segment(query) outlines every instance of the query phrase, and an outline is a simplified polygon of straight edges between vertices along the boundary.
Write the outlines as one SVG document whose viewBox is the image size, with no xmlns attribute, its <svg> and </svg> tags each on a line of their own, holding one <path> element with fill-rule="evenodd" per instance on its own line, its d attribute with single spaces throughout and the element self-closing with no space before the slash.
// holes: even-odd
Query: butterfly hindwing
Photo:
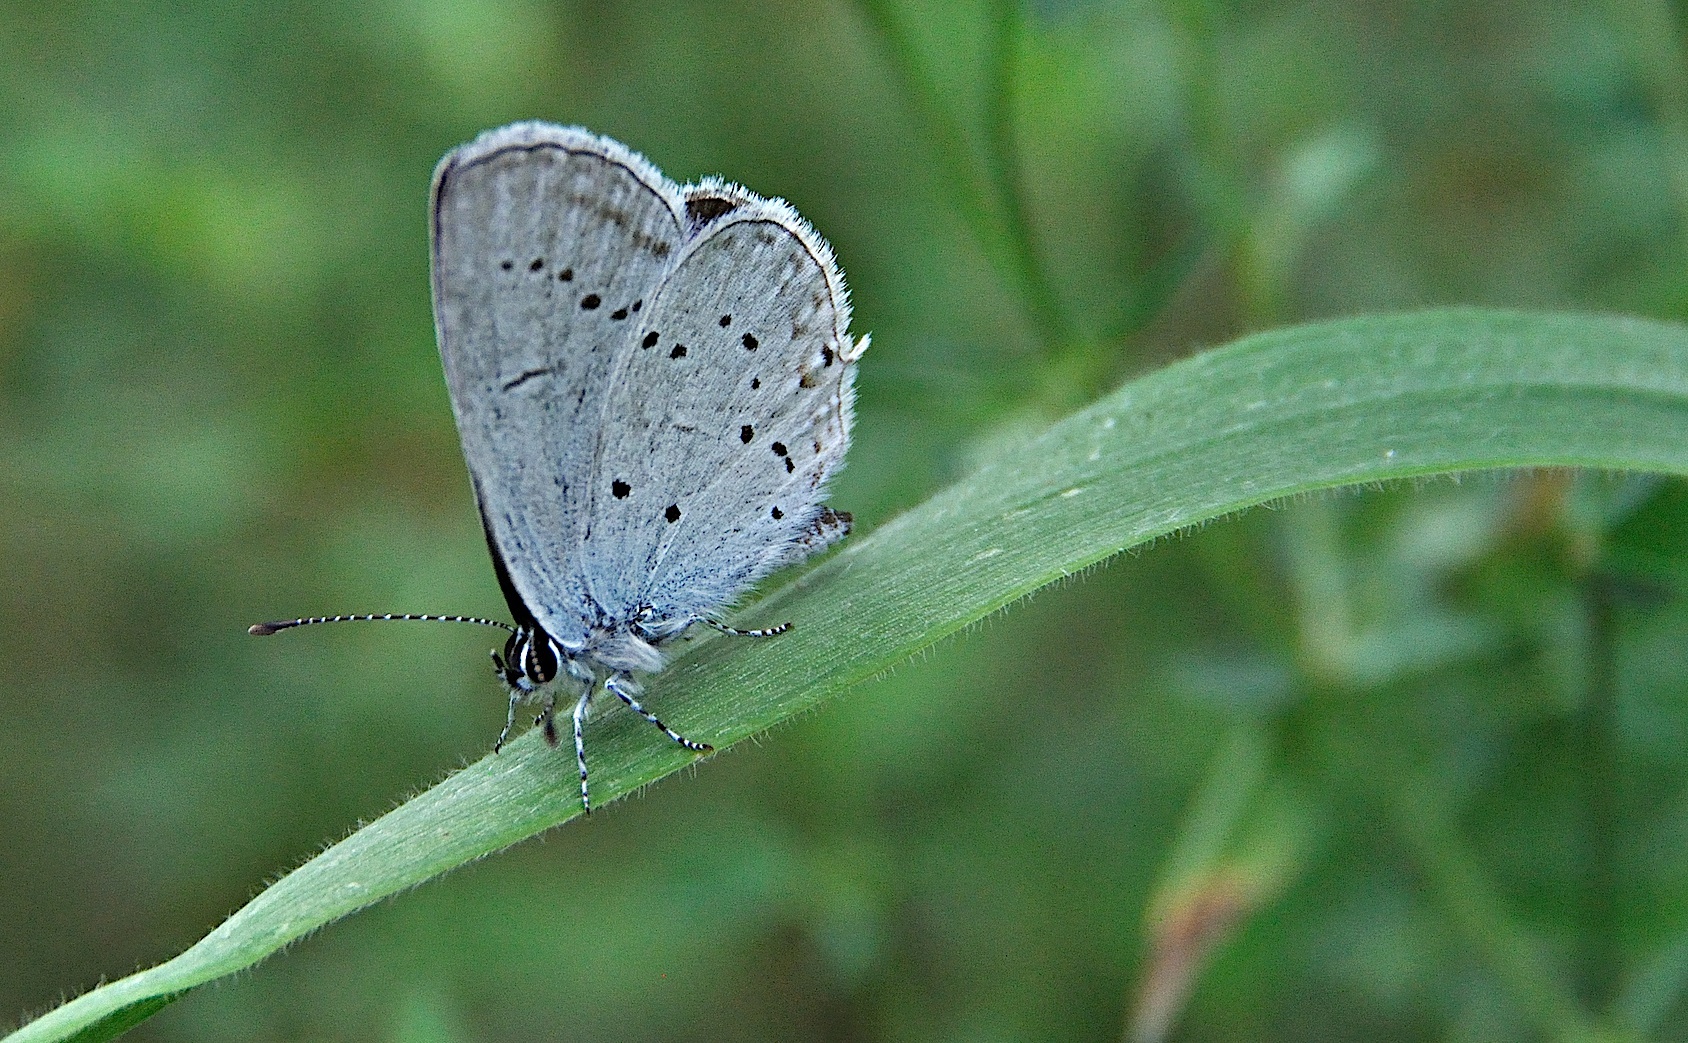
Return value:
<svg viewBox="0 0 1688 1043">
<path fill-rule="evenodd" d="M 597 464 L 589 491 L 592 526 L 581 553 L 592 595 L 612 616 L 681 624 L 722 608 L 758 579 L 840 534 L 835 520 L 821 521 L 826 480 L 842 464 L 850 427 L 856 347 L 848 336 L 849 306 L 843 280 L 826 245 L 789 206 L 711 181 L 688 191 L 687 210 L 694 232 L 642 313 L 622 365 L 610 381 Z"/>
</svg>

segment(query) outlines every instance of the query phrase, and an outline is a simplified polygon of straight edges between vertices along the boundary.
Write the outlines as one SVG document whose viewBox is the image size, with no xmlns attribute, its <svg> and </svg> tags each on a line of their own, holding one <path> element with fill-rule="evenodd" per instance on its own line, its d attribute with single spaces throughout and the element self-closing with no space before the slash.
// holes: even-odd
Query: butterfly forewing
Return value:
<svg viewBox="0 0 1688 1043">
<path fill-rule="evenodd" d="M 591 594 L 613 616 L 683 622 L 717 610 L 766 573 L 801 556 L 816 526 L 827 477 L 842 464 L 850 425 L 854 347 L 848 337 L 849 308 L 842 280 L 826 245 L 789 207 L 736 190 L 723 200 L 713 185 L 692 191 L 710 204 L 690 207 L 706 217 L 642 312 L 623 365 L 610 380 L 598 459 L 589 492 L 592 523 L 582 553 Z"/>
<path fill-rule="evenodd" d="M 435 173 L 433 200 L 432 259 L 436 326 L 454 412 L 489 538 L 526 608 L 551 635 L 570 645 L 585 640 L 583 568 L 579 556 L 591 507 L 590 481 L 612 372 L 650 308 L 658 285 L 685 241 L 683 202 L 675 185 L 621 145 L 577 129 L 520 123 L 484 136 L 446 156 Z"/>
</svg>

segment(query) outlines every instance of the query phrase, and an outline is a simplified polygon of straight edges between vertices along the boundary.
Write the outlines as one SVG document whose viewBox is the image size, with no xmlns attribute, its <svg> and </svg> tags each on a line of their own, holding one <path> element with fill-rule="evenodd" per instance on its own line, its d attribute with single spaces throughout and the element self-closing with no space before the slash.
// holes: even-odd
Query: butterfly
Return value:
<svg viewBox="0 0 1688 1043">
<path fill-rule="evenodd" d="M 541 702 L 536 724 L 555 747 L 557 695 L 573 694 L 572 727 L 583 808 L 591 811 L 584 727 L 595 694 L 610 693 L 677 743 L 701 754 L 712 747 L 677 733 L 641 704 L 638 676 L 663 669 L 663 646 L 699 622 L 734 635 L 767 637 L 787 629 L 736 630 L 716 618 L 760 579 L 825 549 L 848 534 L 852 518 L 823 504 L 829 480 L 843 464 L 851 432 L 854 366 L 869 344 L 851 337 L 849 295 L 829 245 L 788 205 L 714 178 L 681 187 L 624 145 L 581 129 L 528 121 L 488 132 L 443 157 L 432 180 L 432 301 L 446 381 L 494 571 L 515 622 L 410 614 L 315 617 L 255 625 L 254 635 L 320 622 L 377 619 L 439 619 L 502 627 L 510 633 L 493 664 L 511 693 L 501 748 L 525 699 Z"/>
</svg>

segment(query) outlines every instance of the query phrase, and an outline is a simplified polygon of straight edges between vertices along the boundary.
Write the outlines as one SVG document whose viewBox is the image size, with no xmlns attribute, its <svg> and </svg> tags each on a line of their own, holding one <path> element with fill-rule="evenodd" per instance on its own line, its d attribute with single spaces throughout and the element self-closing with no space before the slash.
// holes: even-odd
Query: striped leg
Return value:
<svg viewBox="0 0 1688 1043">
<path fill-rule="evenodd" d="M 771 628 L 744 630 L 735 628 L 712 619 L 704 618 L 700 620 L 713 629 L 725 634 L 742 637 L 769 637 L 781 634 L 789 630 L 793 624 L 787 622 Z"/>
<path fill-rule="evenodd" d="M 616 674 L 605 680 L 605 687 L 624 702 L 628 707 L 648 721 L 676 743 L 695 752 L 705 753 L 714 751 L 712 746 L 689 739 L 672 730 L 653 714 L 641 706 L 628 689 L 633 688 L 630 679 L 624 674 Z"/>
<path fill-rule="evenodd" d="M 500 752 L 508 737 L 515 723 L 518 706 L 527 693 L 517 689 L 512 689 L 511 691 L 506 722 L 495 743 L 494 750 L 495 755 Z M 493 657 L 498 658 L 496 652 Z"/>
<path fill-rule="evenodd" d="M 584 814 L 590 815 L 591 811 L 588 788 L 588 775 L 583 734 L 583 729 L 593 690 L 593 685 L 589 684 L 578 699 L 572 714 L 573 734 L 580 779 L 580 788 Z"/>
<path fill-rule="evenodd" d="M 548 744 L 553 747 L 559 745 L 555 722 L 555 696 L 548 692 L 543 699 L 541 712 L 535 719 L 535 725 L 542 728 L 543 733 Z"/>
</svg>

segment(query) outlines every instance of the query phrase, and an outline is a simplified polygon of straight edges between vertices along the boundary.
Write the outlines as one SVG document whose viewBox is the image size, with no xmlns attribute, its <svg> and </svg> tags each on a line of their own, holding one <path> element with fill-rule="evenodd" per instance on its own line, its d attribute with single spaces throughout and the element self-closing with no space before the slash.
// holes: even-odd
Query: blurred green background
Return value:
<svg viewBox="0 0 1688 1043">
<path fill-rule="evenodd" d="M 437 157 L 482 129 L 524 117 L 582 124 L 625 141 L 680 181 L 715 172 L 793 202 L 835 245 L 873 349 L 862 363 L 856 447 L 832 500 L 869 531 L 1011 442 L 1130 377 L 1257 327 L 1438 303 L 1610 310 L 1681 320 L 1688 309 L 1688 12 L 1664 4 L 1060 2 L 832 0 L 817 3 L 8 2 L 0 29 L 0 1021 L 178 953 L 285 868 L 490 747 L 505 712 L 479 630 L 345 626 L 258 643 L 243 632 L 256 619 L 347 610 L 504 613 L 475 517 L 435 351 L 428 299 L 425 196 Z M 1041 595 L 815 714 L 612 809 L 358 915 L 255 969 L 182 999 L 132 1034 L 146 1040 L 904 1039 L 1540 1039 L 1609 1010 L 1648 1039 L 1688 1036 L 1688 612 L 1688 488 L 1648 479 L 1546 474 L 1366 490 L 1262 510 L 1156 546 Z"/>
</svg>

